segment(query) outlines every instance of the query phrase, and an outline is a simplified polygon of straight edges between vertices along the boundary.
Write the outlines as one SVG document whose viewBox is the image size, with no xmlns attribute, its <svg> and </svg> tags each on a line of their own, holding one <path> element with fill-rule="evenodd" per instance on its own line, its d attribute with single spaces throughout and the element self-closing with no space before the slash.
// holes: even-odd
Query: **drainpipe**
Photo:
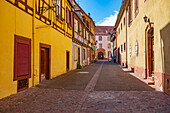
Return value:
<svg viewBox="0 0 170 113">
<path fill-rule="evenodd" d="M 35 0 L 31 0 L 33 1 L 33 10 L 32 23 L 32 36 L 33 50 L 33 73 L 32 82 L 32 86 L 36 85 L 34 84 L 35 70 L 35 57 L 34 59 L 35 53 L 34 55 L 35 49 L 35 45 L 34 47 L 35 41 Z"/>
<path fill-rule="evenodd" d="M 126 69 L 128 67 L 127 62 L 128 62 L 127 57 L 128 56 L 127 53 L 128 55 L 127 50 L 128 50 L 127 45 L 128 44 L 127 41 L 127 9 L 125 10 L 126 12 L 126 16 L 125 20 L 126 24 Z"/>
</svg>

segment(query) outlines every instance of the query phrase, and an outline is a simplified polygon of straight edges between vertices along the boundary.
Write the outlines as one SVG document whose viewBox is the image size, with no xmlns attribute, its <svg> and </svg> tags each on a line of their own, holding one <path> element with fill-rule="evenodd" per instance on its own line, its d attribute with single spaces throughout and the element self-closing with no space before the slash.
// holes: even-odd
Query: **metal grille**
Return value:
<svg viewBox="0 0 170 113">
<path fill-rule="evenodd" d="M 18 91 L 28 88 L 28 79 L 24 79 L 22 80 L 18 80 Z"/>
</svg>

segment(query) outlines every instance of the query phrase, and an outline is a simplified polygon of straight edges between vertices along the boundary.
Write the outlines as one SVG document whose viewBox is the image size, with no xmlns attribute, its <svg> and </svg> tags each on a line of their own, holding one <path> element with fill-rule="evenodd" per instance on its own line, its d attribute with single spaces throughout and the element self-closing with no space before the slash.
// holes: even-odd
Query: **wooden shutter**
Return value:
<svg viewBox="0 0 170 113">
<path fill-rule="evenodd" d="M 26 38 L 19 36 L 15 35 L 15 42 L 14 57 L 14 80 L 18 80 L 25 79 L 31 77 L 31 39 Z"/>
<path fill-rule="evenodd" d="M 68 6 L 66 10 L 67 12 L 67 20 L 66 18 L 67 21 L 65 22 L 69 23 L 69 9 Z"/>
<path fill-rule="evenodd" d="M 73 27 L 73 12 L 71 12 L 71 24 Z"/>
</svg>

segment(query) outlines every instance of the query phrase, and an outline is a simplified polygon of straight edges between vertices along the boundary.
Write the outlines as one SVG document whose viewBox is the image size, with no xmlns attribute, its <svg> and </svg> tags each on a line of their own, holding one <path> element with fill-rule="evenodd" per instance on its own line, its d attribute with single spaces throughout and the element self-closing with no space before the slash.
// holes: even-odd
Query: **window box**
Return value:
<svg viewBox="0 0 170 113">
<path fill-rule="evenodd" d="M 64 19 L 57 18 L 57 21 L 61 23 L 62 25 L 64 23 Z"/>
<path fill-rule="evenodd" d="M 72 26 L 69 24 L 67 24 L 68 28 L 71 29 L 72 29 Z"/>
</svg>

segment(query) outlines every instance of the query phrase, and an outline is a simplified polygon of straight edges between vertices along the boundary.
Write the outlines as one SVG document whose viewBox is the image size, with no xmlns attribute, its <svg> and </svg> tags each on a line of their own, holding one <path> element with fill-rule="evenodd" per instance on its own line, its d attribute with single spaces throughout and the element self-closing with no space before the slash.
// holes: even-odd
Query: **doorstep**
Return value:
<svg viewBox="0 0 170 113">
<path fill-rule="evenodd" d="M 155 84 L 153 80 L 152 79 L 152 78 L 145 79 L 141 77 L 137 74 L 135 73 L 131 70 L 130 70 L 127 68 L 120 66 L 121 67 L 123 71 L 129 72 L 129 74 L 135 77 L 146 84 L 153 88 L 157 91 L 161 91 L 155 87 Z"/>
</svg>

